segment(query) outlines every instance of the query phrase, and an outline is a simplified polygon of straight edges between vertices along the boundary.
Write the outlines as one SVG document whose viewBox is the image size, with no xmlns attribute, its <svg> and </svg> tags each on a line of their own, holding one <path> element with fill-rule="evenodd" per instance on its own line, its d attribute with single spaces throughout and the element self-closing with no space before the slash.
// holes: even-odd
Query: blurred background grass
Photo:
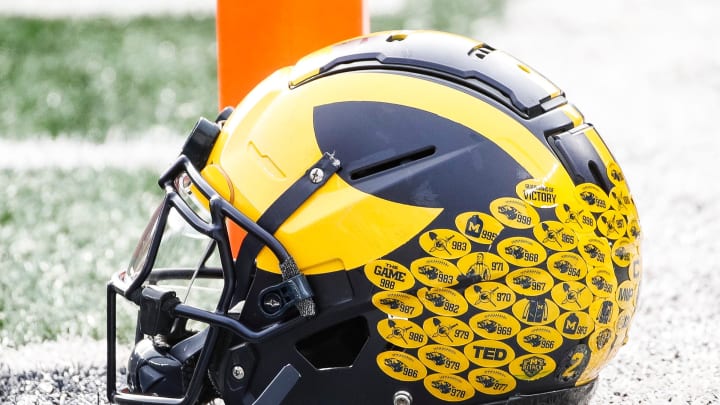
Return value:
<svg viewBox="0 0 720 405">
<path fill-rule="evenodd" d="M 142 141 L 154 130 L 172 134 L 167 148 L 178 148 L 199 115 L 213 117 L 217 110 L 216 44 L 214 14 L 201 15 L 80 18 L 34 18 L 0 15 L 0 141 L 20 143 L 41 140 L 67 140 L 100 144 L 110 141 Z M 155 182 L 164 161 L 150 167 L 135 164 L 129 155 L 127 168 L 84 166 L 80 161 L 67 168 L 42 167 L 38 168 L 10 167 L 2 162 L 11 152 L 0 147 L 0 182 L 5 192 L 0 203 L 0 343 L 9 348 L 65 336 L 87 336 L 98 339 L 105 338 L 105 285 L 111 274 L 126 265 L 138 237 L 161 194 Z M 373 3 L 383 6 L 370 15 L 372 31 L 403 28 L 432 28 L 470 35 L 484 19 L 496 20 L 502 18 L 505 0 L 417 0 Z M 117 321 L 126 331 L 134 326 L 133 314 L 127 312 Z M 54 152 L 38 146 L 37 155 L 49 155 Z"/>
</svg>

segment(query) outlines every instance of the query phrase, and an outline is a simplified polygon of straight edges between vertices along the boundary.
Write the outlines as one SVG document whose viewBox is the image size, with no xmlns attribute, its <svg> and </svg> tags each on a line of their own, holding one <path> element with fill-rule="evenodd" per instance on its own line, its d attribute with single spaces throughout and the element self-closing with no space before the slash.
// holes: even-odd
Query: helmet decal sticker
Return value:
<svg viewBox="0 0 720 405">
<path fill-rule="evenodd" d="M 595 237 L 590 237 L 585 239 L 582 239 L 578 245 L 578 249 L 580 254 L 588 265 L 588 267 L 601 267 L 608 268 L 612 267 L 610 252 L 610 248 L 607 239 Z"/>
<path fill-rule="evenodd" d="M 418 357 L 423 364 L 428 368 L 437 372 L 450 374 L 454 374 L 465 371 L 469 366 L 469 361 L 461 352 L 454 348 L 447 346 L 435 344 L 430 344 L 422 347 L 418 351 Z"/>
<path fill-rule="evenodd" d="M 615 276 L 612 272 L 604 268 L 596 268 L 591 270 L 586 277 L 586 283 L 594 295 L 600 297 L 610 297 L 615 294 L 617 283 Z"/>
<path fill-rule="evenodd" d="M 471 246 L 467 238 L 455 231 L 447 229 L 436 229 L 422 234 L 419 241 L 421 247 L 429 254 L 435 257 L 446 259 L 456 259 L 470 252 Z"/>
<path fill-rule="evenodd" d="M 568 281 L 557 284 L 552 290 L 551 294 L 553 301 L 559 305 L 562 309 L 569 310 L 581 310 L 587 308 L 592 302 L 594 297 L 591 291 L 585 284 L 574 281 Z"/>
<path fill-rule="evenodd" d="M 418 281 L 428 286 L 435 287 L 446 287 L 454 285 L 459 282 L 458 278 L 460 274 L 458 268 L 453 264 L 447 260 L 431 257 L 425 257 L 413 261 L 410 266 L 411 271 Z"/>
<path fill-rule="evenodd" d="M 562 345 L 563 339 L 562 335 L 555 329 L 549 326 L 534 326 L 522 330 L 516 337 L 517 342 L 521 348 L 530 353 L 538 353 L 542 354 L 551 352 L 557 349 Z"/>
<path fill-rule="evenodd" d="M 505 365 L 512 361 L 515 357 L 515 353 L 511 346 L 501 341 L 491 340 L 477 340 L 465 346 L 464 351 L 466 357 L 472 362 L 482 367 L 500 367 Z"/>
<path fill-rule="evenodd" d="M 455 223 L 457 228 L 465 237 L 474 242 L 481 244 L 492 244 L 504 227 L 499 221 L 492 216 L 488 214 L 480 212 L 466 212 L 456 216 Z"/>
<path fill-rule="evenodd" d="M 627 309 L 632 306 L 633 306 L 636 295 L 637 284 L 633 281 L 629 280 L 625 280 L 619 285 L 617 290 L 616 301 L 620 309 Z"/>
<path fill-rule="evenodd" d="M 581 207 L 579 203 L 570 204 L 567 202 L 562 202 L 555 207 L 555 213 L 559 221 L 573 229 L 579 233 L 593 233 L 596 226 L 596 221 L 591 211 L 585 208 Z"/>
<path fill-rule="evenodd" d="M 498 252 L 503 259 L 516 266 L 525 267 L 537 266 L 546 260 L 547 250 L 536 240 L 525 237 L 513 237 L 500 241 L 497 245 Z"/>
<path fill-rule="evenodd" d="M 404 291 L 414 286 L 415 280 L 409 269 L 399 263 L 388 260 L 375 260 L 365 265 L 364 270 L 366 277 L 376 286 L 385 290 L 398 291 Z"/>
<path fill-rule="evenodd" d="M 556 364 L 552 358 L 546 355 L 540 354 L 527 354 L 516 358 L 509 364 L 509 372 L 517 379 L 528 381 L 533 381 L 547 376 L 555 370 Z"/>
<path fill-rule="evenodd" d="M 622 237 L 614 242 L 611 250 L 612 252 L 612 259 L 615 264 L 620 267 L 628 267 L 633 256 L 637 256 L 636 252 L 636 247 L 634 243 L 630 239 L 626 237 Z"/>
<path fill-rule="evenodd" d="M 501 395 L 509 392 L 515 389 L 517 383 L 514 377 L 505 371 L 500 369 L 492 368 L 473 369 L 468 376 L 469 383 L 474 386 L 478 392 L 488 395 Z"/>
<path fill-rule="evenodd" d="M 464 294 L 468 302 L 476 308 L 486 311 L 495 311 L 505 309 L 515 303 L 516 299 L 516 294 L 507 285 L 496 282 L 482 282 L 471 285 L 465 289 Z"/>
<path fill-rule="evenodd" d="M 597 228 L 603 235 L 610 239 L 617 239 L 626 234 L 627 224 L 625 217 L 620 212 L 613 210 L 609 210 L 602 213 L 598 219 Z"/>
<path fill-rule="evenodd" d="M 612 188 L 609 193 L 611 207 L 622 213 L 624 215 L 629 215 L 635 211 L 634 203 L 626 186 L 627 185 L 621 184 L 623 185 L 618 185 Z"/>
<path fill-rule="evenodd" d="M 558 195 L 557 188 L 554 186 L 545 184 L 541 180 L 533 179 L 528 179 L 517 184 L 516 189 L 517 194 L 521 199 L 534 206 L 540 208 L 546 208 L 555 207 L 558 202 Z"/>
<path fill-rule="evenodd" d="M 571 227 L 557 221 L 544 221 L 533 228 L 533 233 L 536 239 L 542 243 L 547 248 L 557 251 L 567 251 L 577 247 L 578 239 Z"/>
<path fill-rule="evenodd" d="M 493 216 L 504 225 L 512 228 L 521 229 L 526 229 L 535 226 L 539 221 L 539 216 L 536 210 L 529 204 L 517 198 L 503 197 L 495 200 L 490 203 L 490 210 Z"/>
<path fill-rule="evenodd" d="M 482 311 L 475 315 L 471 318 L 469 323 L 472 330 L 477 334 L 485 339 L 500 340 L 508 339 L 518 333 L 521 329 L 520 322 L 513 316 L 505 312 L 496 311 L 492 312 L 486 312 Z"/>
<path fill-rule="evenodd" d="M 555 320 L 559 314 L 559 308 L 554 302 L 547 298 L 543 297 L 531 297 L 518 300 L 512 307 L 512 311 L 516 318 L 522 322 L 529 325 L 545 325 Z"/>
<path fill-rule="evenodd" d="M 424 379 L 424 386 L 433 396 L 444 401 L 453 402 L 457 402 L 466 400 L 471 398 L 475 395 L 475 390 L 469 382 L 463 378 L 452 374 L 432 374 Z"/>
<path fill-rule="evenodd" d="M 591 183 L 584 183 L 577 186 L 575 190 L 576 197 L 584 208 L 592 212 L 597 213 L 602 212 L 610 208 L 610 204 L 606 194 L 598 185 Z"/>
<path fill-rule="evenodd" d="M 614 160 L 607 165 L 607 173 L 608 177 L 613 184 L 618 185 L 625 185 L 625 178 L 623 172 Z"/>
<path fill-rule="evenodd" d="M 474 334 L 466 323 L 455 318 L 440 316 L 435 316 L 425 320 L 422 327 L 432 340 L 440 344 L 451 346 L 461 346 L 467 344 L 474 338 Z"/>
<path fill-rule="evenodd" d="M 581 256 L 576 253 L 570 252 L 558 252 L 550 256 L 547 260 L 547 268 L 554 277 L 563 281 L 571 281 L 583 279 L 587 273 L 587 266 Z"/>
<path fill-rule="evenodd" d="M 378 309 L 390 315 L 405 318 L 413 318 L 419 316 L 423 311 L 423 305 L 415 296 L 400 292 L 385 291 L 381 291 L 372 296 L 372 302 Z"/>
<path fill-rule="evenodd" d="M 379 354 L 376 359 L 378 365 L 383 372 L 394 379 L 402 381 L 418 381 L 424 378 L 427 374 L 427 369 L 418 359 L 411 355 L 400 351 L 387 351 Z"/>
<path fill-rule="evenodd" d="M 505 260 L 495 254 L 483 252 L 473 252 L 459 259 L 457 265 L 462 277 L 472 280 L 483 281 L 495 280 L 504 276 L 509 272 L 509 265 Z"/>
<path fill-rule="evenodd" d="M 550 273 L 546 270 L 538 268 L 522 268 L 509 273 L 506 277 L 506 284 L 518 294 L 528 296 L 536 296 L 544 294 L 552 289 L 554 281 Z"/>
<path fill-rule="evenodd" d="M 617 303 L 616 303 L 609 299 L 604 299 L 600 298 L 593 302 L 589 308 L 589 313 L 595 323 L 596 327 L 612 325 L 617 318 L 619 310 Z"/>
<path fill-rule="evenodd" d="M 428 341 L 428 337 L 420 326 L 409 320 L 398 318 L 388 318 L 380 321 L 377 325 L 378 333 L 388 342 L 400 347 L 408 349 L 413 348 L 417 348 L 425 345 Z"/>
<path fill-rule="evenodd" d="M 430 288 L 424 287 L 418 290 L 417 295 L 420 300 L 429 311 L 438 315 L 451 316 L 458 316 L 464 314 L 468 309 L 468 303 L 458 291 L 448 288 Z"/>
<path fill-rule="evenodd" d="M 615 339 L 615 333 L 611 328 L 605 327 L 600 329 L 596 329 L 589 338 L 588 344 L 592 352 L 598 352 L 608 348 Z"/>
<path fill-rule="evenodd" d="M 565 338 L 572 339 L 580 339 L 589 335 L 594 328 L 594 323 L 592 318 L 587 312 L 575 311 L 563 313 L 555 322 L 555 327 Z"/>
</svg>

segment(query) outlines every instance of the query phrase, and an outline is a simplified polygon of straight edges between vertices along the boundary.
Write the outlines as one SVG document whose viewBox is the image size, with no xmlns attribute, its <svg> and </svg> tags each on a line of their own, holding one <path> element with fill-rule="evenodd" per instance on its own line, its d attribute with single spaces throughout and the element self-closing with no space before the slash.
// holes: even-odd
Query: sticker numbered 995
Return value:
<svg viewBox="0 0 720 405">
<path fill-rule="evenodd" d="M 395 351 L 387 351 L 379 354 L 376 359 L 379 368 L 387 375 L 397 380 L 404 381 L 418 381 L 426 377 L 427 373 L 427 369 L 418 359 L 411 355 L 403 352 Z"/>
</svg>

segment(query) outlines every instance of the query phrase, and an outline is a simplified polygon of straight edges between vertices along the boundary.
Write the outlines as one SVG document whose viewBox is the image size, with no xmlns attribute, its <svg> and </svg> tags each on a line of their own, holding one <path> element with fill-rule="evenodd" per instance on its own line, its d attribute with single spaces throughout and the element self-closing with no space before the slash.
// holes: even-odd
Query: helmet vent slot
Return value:
<svg viewBox="0 0 720 405">
<path fill-rule="evenodd" d="M 366 320 L 360 316 L 322 330 L 296 343 L 297 350 L 315 369 L 323 369 L 343 367 L 351 367 L 369 337 L 369 332 Z"/>
<path fill-rule="evenodd" d="M 415 151 L 395 156 L 391 158 L 382 160 L 351 171 L 350 176 L 350 180 L 357 180 L 395 168 L 402 166 L 407 164 L 433 155 L 437 148 L 434 146 L 428 146 Z"/>
<path fill-rule="evenodd" d="M 468 55 L 473 55 L 480 59 L 483 59 L 495 49 L 487 44 L 482 43 L 472 48 L 471 49 L 468 53 Z"/>
</svg>

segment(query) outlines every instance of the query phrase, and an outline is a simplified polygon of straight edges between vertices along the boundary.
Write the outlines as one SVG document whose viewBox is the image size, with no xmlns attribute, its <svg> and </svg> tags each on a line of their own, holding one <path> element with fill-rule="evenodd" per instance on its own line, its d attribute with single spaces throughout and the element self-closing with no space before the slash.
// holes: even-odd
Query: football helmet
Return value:
<svg viewBox="0 0 720 405">
<path fill-rule="evenodd" d="M 519 60 L 480 41 L 428 30 L 374 33 L 330 46 L 268 76 L 234 109 L 225 109 L 216 120 L 199 119 L 173 165 L 158 180 L 165 196 L 142 236 L 128 268 L 115 274 L 108 286 L 108 396 L 111 402 L 169 404 L 204 402 L 217 398 L 231 404 L 324 403 L 420 404 L 441 403 L 584 403 L 591 397 L 598 374 L 626 340 L 641 281 L 640 230 L 637 211 L 621 168 L 601 138 L 557 86 Z M 135 344 L 128 362 L 127 388 L 116 388 L 116 296 L 120 295 L 139 308 Z"/>
</svg>

